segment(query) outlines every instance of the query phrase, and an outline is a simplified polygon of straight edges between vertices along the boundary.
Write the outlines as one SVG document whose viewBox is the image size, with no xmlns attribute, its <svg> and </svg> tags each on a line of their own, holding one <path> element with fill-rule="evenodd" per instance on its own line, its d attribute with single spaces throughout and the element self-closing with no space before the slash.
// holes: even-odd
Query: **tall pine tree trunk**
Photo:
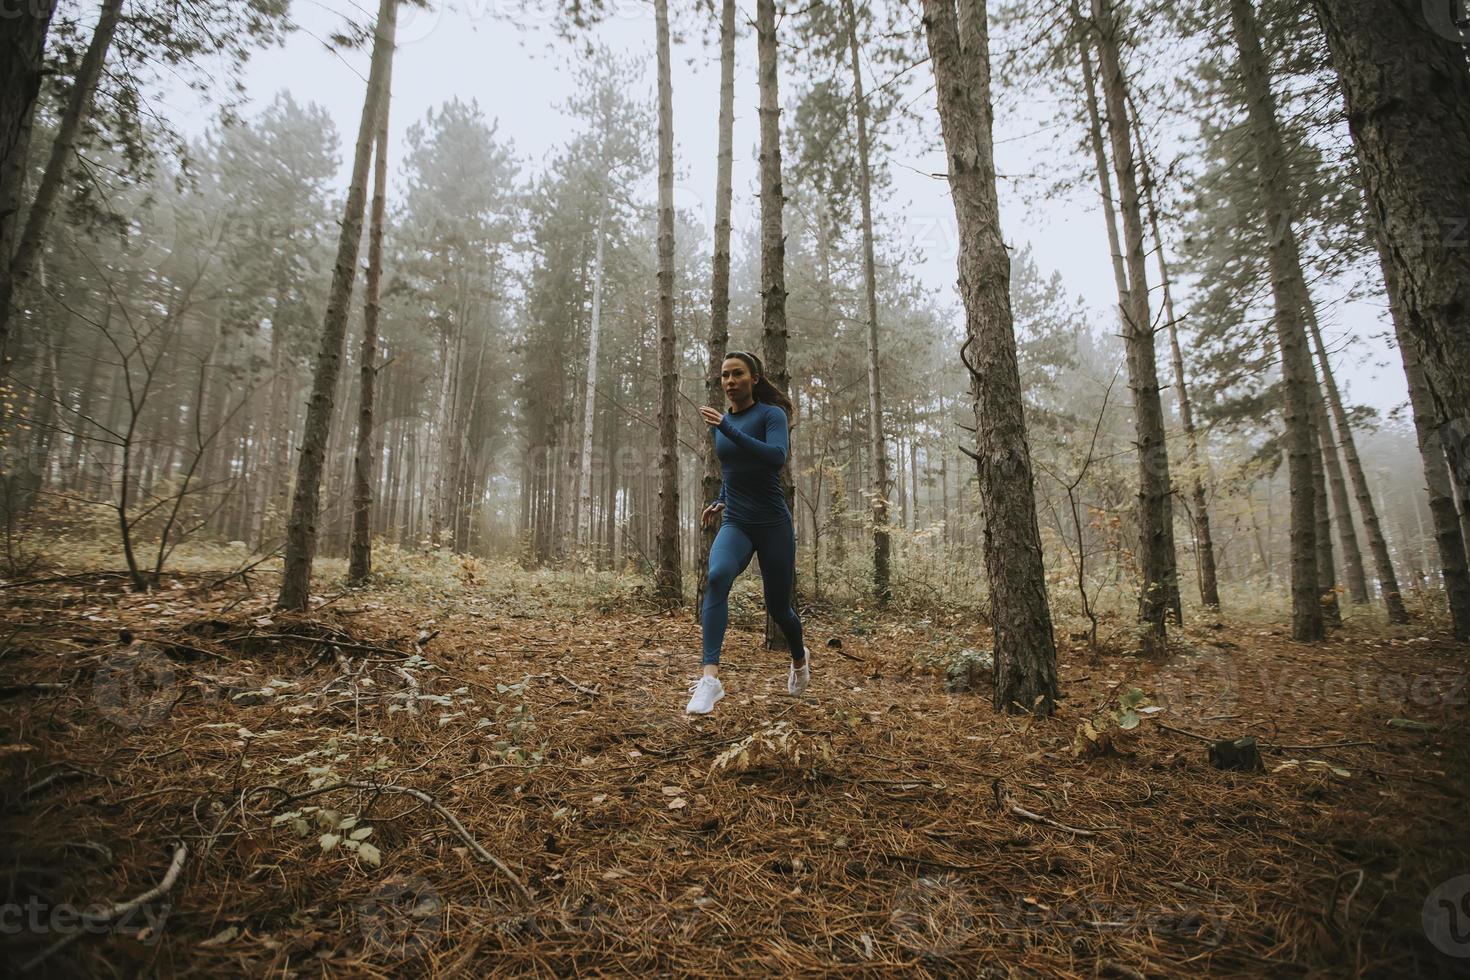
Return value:
<svg viewBox="0 0 1470 980">
<path fill-rule="evenodd" d="M 597 220 L 588 352 L 585 387 L 581 468 L 579 481 L 581 498 L 579 512 L 577 551 L 591 568 L 589 551 L 593 547 L 592 480 L 597 373 L 604 266 L 604 245 L 607 202 L 604 198 Z"/>
<path fill-rule="evenodd" d="M 1401 625 L 1410 621 L 1402 598 L 1394 569 L 1342 398 L 1333 375 L 1314 310 L 1308 307 L 1306 322 L 1321 370 L 1324 393 L 1336 426 L 1339 444 L 1367 537 L 1389 622 Z M 1361 576 L 1361 558 L 1358 571 Z"/>
<path fill-rule="evenodd" d="M 365 282 L 365 304 L 359 387 L 359 416 L 353 468 L 353 510 L 349 548 L 348 581 L 355 584 L 364 582 L 371 571 L 371 550 L 373 487 L 376 464 L 374 445 L 375 387 L 378 351 L 378 334 L 386 196 L 388 133 L 392 68 L 391 61 L 386 67 L 375 141 L 374 187 L 371 208 L 368 263 Z"/>
<path fill-rule="evenodd" d="M 43 55 L 56 0 L 32 0 L 18 5 L 19 9 L 13 13 L 7 9 L 4 16 L 0 16 L 0 274 L 9 265 L 15 247 L 33 115 L 42 79 Z"/>
<path fill-rule="evenodd" d="M 946 150 L 948 179 L 960 234 L 959 289 L 965 305 L 967 336 L 962 354 L 970 373 L 978 444 L 975 453 L 984 523 L 984 558 L 989 580 L 995 658 L 994 705 L 999 710 L 1033 710 L 1049 716 L 1057 698 L 1056 652 L 1047 597 L 1009 294 L 1010 265 L 1001 234 L 994 162 L 987 16 L 984 0 L 960 0 L 958 14 L 953 0 L 923 0 L 923 22 L 935 76 L 937 101 Z"/>
<path fill-rule="evenodd" d="M 274 521 L 280 517 L 277 513 L 268 523 L 267 517 L 277 493 L 277 487 L 288 480 L 287 470 L 279 466 L 279 443 L 285 438 L 283 430 L 290 428 L 290 413 L 286 395 L 286 353 L 282 309 L 285 299 L 285 286 L 277 287 L 271 329 L 269 379 L 267 387 L 267 401 L 260 437 L 259 468 L 261 479 L 252 506 L 251 525 L 247 540 L 258 550 L 263 550 L 266 537 L 274 532 Z"/>
<path fill-rule="evenodd" d="M 1314 0 L 1344 95 L 1348 125 L 1367 185 L 1371 230 L 1382 239 L 1397 280 L 1407 330 L 1442 422 L 1470 426 L 1470 251 L 1464 245 L 1470 197 L 1470 48 L 1449 37 L 1447 21 L 1438 32 L 1425 18 L 1434 10 L 1448 15 L 1452 5 L 1405 0 Z M 1457 473 L 1461 494 L 1468 474 Z"/>
<path fill-rule="evenodd" d="M 1366 596 L 1366 582 L 1341 464 L 1321 388 L 1314 371 L 1312 390 L 1312 408 L 1320 458 L 1314 465 L 1314 477 L 1318 482 L 1317 526 L 1318 530 L 1317 546 L 1319 584 L 1325 613 L 1333 624 L 1341 625 L 1341 613 L 1331 539 L 1332 527 L 1331 513 L 1336 513 L 1338 531 L 1351 594 Z M 1303 308 L 1303 324 L 1311 322 L 1313 305 L 1309 298 Z M 1301 268 L 1298 260 L 1292 267 L 1300 274 Z M 1311 366 L 1311 352 L 1306 355 Z"/>
<path fill-rule="evenodd" d="M 781 171 L 780 114 L 778 79 L 778 40 L 776 31 L 775 0 L 756 0 L 759 107 L 759 148 L 761 249 L 761 295 L 763 358 L 766 377 L 781 391 L 791 393 L 790 376 L 787 364 L 788 339 L 784 255 L 783 209 L 785 202 Z M 780 478 L 789 509 L 795 518 L 795 488 L 791 477 L 793 452 L 788 452 L 787 460 L 781 471 Z M 768 614 L 765 621 L 765 644 L 767 649 L 785 649 L 785 638 Z"/>
<path fill-rule="evenodd" d="M 729 339 L 728 327 L 731 255 L 730 250 L 731 230 L 736 7 L 735 0 L 722 0 L 720 38 L 721 64 L 718 129 L 717 172 L 711 294 L 711 318 L 707 349 L 706 403 L 713 406 L 725 406 L 720 370 Z M 705 438 L 700 445 L 703 461 L 702 502 L 711 503 L 717 498 L 722 482 L 722 471 L 714 449 L 714 438 Z M 696 621 L 702 621 L 702 606 L 707 583 L 709 552 L 718 527 L 718 520 L 714 528 L 702 529 L 695 611 Z"/>
<path fill-rule="evenodd" d="M 1168 611 L 1182 619 L 1173 534 L 1171 483 L 1144 256 L 1144 231 L 1134 163 L 1127 102 L 1127 85 L 1120 62 L 1119 27 L 1110 0 L 1093 0 L 1092 4 L 1112 162 L 1118 182 L 1128 288 L 1126 302 L 1120 303 L 1139 458 L 1140 620 L 1150 626 L 1144 642 L 1145 653 L 1163 652 Z"/>
<path fill-rule="evenodd" d="M 1336 584 L 1330 500 L 1339 510 L 1339 525 L 1348 535 L 1352 534 L 1351 515 L 1342 513 L 1347 501 L 1340 470 L 1331 440 L 1323 403 L 1313 378 L 1312 409 L 1317 443 L 1313 458 L 1315 537 L 1319 596 L 1327 622 L 1331 625 L 1341 625 L 1341 611 Z"/>
<path fill-rule="evenodd" d="M 1418 349 L 1412 338 L 1391 259 L 1381 240 L 1376 240 L 1390 311 L 1404 367 L 1419 450 L 1421 455 L 1436 543 L 1447 601 L 1456 638 L 1462 641 L 1470 640 L 1470 569 L 1467 565 L 1466 540 L 1457 514 L 1447 462 L 1437 433 L 1439 422 L 1422 365 L 1418 362 Z"/>
<path fill-rule="evenodd" d="M 1320 640 L 1324 634 L 1322 595 L 1318 589 L 1315 458 L 1320 459 L 1312 410 L 1314 376 L 1308 354 L 1302 312 L 1306 304 L 1305 287 L 1286 239 L 1293 234 L 1291 198 L 1286 189 L 1286 160 L 1251 0 L 1231 0 L 1231 15 L 1237 42 L 1239 67 L 1246 90 L 1250 128 L 1257 158 L 1257 171 L 1263 206 L 1262 222 L 1268 231 L 1268 260 L 1272 278 L 1275 328 L 1282 359 L 1282 381 L 1285 397 L 1284 415 L 1291 500 L 1291 579 L 1294 639 L 1305 641 Z"/>
<path fill-rule="evenodd" d="M 80 65 L 50 149 L 50 154 L 13 255 L 4 255 L 0 267 L 0 375 L 4 372 L 4 358 L 14 303 L 18 301 L 37 266 L 49 222 L 61 189 L 84 119 L 88 112 L 120 19 L 123 0 L 103 0 L 100 16 Z M 6 73 L 15 70 L 7 66 Z"/>
<path fill-rule="evenodd" d="M 1091 41 L 1087 27 L 1079 21 L 1077 28 L 1077 45 L 1082 71 L 1089 128 L 1089 140 L 1093 153 L 1115 284 L 1120 304 L 1125 303 L 1129 291 L 1117 221 L 1109 164 L 1107 159 L 1094 71 L 1090 50 Z"/>
<path fill-rule="evenodd" d="M 1199 585 L 1202 602 L 1206 607 L 1218 609 L 1220 605 L 1216 559 L 1205 488 L 1205 463 L 1201 456 L 1178 333 L 1178 322 L 1173 301 L 1171 276 L 1165 254 L 1154 191 L 1153 174 L 1140 132 L 1139 137 L 1141 176 L 1149 224 L 1154 239 L 1181 423 L 1185 436 L 1188 467 L 1190 471 L 1193 528 L 1198 559 Z"/>
<path fill-rule="evenodd" d="M 308 606 L 311 568 L 317 546 L 320 487 L 341 362 L 362 231 L 368 171 L 381 102 L 385 96 L 389 64 L 393 56 L 397 0 L 380 0 L 369 78 L 357 136 L 353 168 L 344 212 L 311 397 L 308 403 L 286 545 L 281 589 L 277 602 L 281 608 L 305 610 Z"/>
<path fill-rule="evenodd" d="M 658 88 L 658 317 L 660 390 L 659 395 L 659 516 L 657 546 L 657 593 L 663 601 L 673 606 L 682 603 L 682 583 L 680 554 L 677 422 L 675 415 L 678 379 L 674 317 L 674 238 L 672 92 L 670 43 L 667 0 L 655 0 Z"/>
<path fill-rule="evenodd" d="M 874 471 L 872 513 L 874 528 L 873 546 L 875 595 L 881 604 L 891 598 L 890 558 L 888 465 L 883 422 L 879 359 L 874 235 L 871 202 L 870 138 L 868 132 L 868 107 L 863 85 L 856 17 L 852 0 L 843 0 L 850 56 L 857 129 L 859 164 L 859 190 L 862 212 L 864 293 L 867 333 L 867 352 L 869 435 Z"/>
</svg>

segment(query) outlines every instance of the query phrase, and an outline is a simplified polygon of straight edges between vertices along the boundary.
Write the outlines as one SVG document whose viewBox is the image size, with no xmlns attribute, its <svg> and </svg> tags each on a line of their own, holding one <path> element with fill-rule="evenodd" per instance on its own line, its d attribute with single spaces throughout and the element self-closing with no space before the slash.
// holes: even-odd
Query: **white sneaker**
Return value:
<svg viewBox="0 0 1470 980">
<path fill-rule="evenodd" d="M 800 696 L 810 683 L 811 656 L 809 650 L 804 648 L 803 667 L 797 668 L 793 663 L 789 669 L 788 682 L 788 692 L 793 696 Z"/>
<path fill-rule="evenodd" d="M 689 686 L 691 697 L 685 712 L 692 714 L 707 714 L 711 712 L 715 704 L 726 695 L 719 678 L 705 676 Z"/>
</svg>

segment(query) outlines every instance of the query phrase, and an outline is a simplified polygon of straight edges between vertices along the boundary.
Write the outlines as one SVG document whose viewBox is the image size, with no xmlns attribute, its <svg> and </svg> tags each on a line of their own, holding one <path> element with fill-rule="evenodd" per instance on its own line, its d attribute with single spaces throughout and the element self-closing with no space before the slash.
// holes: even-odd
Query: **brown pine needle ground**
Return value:
<svg viewBox="0 0 1470 980">
<path fill-rule="evenodd" d="M 698 625 L 611 599 L 601 609 L 558 607 L 554 596 L 478 594 L 411 600 L 389 588 L 337 595 L 307 617 L 275 613 L 268 580 L 208 589 L 212 576 L 171 578 L 153 595 L 130 595 L 120 577 L 83 576 L 6 587 L 0 594 L 0 765 L 4 765 L 2 971 L 50 975 L 819 975 L 1108 976 L 1285 975 L 1450 976 L 1466 963 L 1435 952 L 1420 921 L 1425 899 L 1440 882 L 1469 871 L 1466 650 L 1442 636 L 1351 627 L 1315 648 L 1289 642 L 1276 627 L 1198 624 L 1182 631 L 1175 658 L 1161 666 L 1075 644 L 1061 651 L 1064 703 L 1055 719 L 995 716 L 986 693 L 952 695 L 914 656 L 955 642 L 958 632 L 892 616 L 860 636 L 847 623 L 808 617 L 814 683 L 803 701 L 785 695 L 785 654 L 759 649 L 758 616 L 739 615 L 726 647 L 726 697 L 706 719 L 685 719 L 686 685 L 697 673 Z M 1135 686 L 1147 695 L 1131 756 L 1074 757 L 1076 727 Z M 1208 766 L 1205 741 L 1247 734 L 1262 742 L 1265 772 L 1223 772 Z M 182 843 L 188 852 L 173 887 L 106 923 L 102 913 L 159 887 Z"/>
</svg>

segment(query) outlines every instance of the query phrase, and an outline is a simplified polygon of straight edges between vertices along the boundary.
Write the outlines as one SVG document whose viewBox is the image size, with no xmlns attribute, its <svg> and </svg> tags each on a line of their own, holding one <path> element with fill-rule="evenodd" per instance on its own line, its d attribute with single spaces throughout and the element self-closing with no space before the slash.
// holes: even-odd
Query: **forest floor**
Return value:
<svg viewBox="0 0 1470 980">
<path fill-rule="evenodd" d="M 1177 631 L 1176 654 L 1161 664 L 1089 648 L 1060 629 L 1063 702 L 1054 718 L 995 715 L 987 693 L 948 693 L 932 662 L 986 638 L 956 617 L 807 615 L 813 686 L 800 701 L 785 694 L 785 654 L 761 649 L 757 606 L 741 601 L 725 651 L 726 699 L 705 719 L 685 718 L 686 685 L 697 671 L 698 625 L 626 593 L 567 599 L 554 584 L 490 589 L 467 564 L 455 589 L 337 591 L 306 616 L 276 613 L 270 576 L 212 586 L 214 575 L 171 576 L 153 594 L 133 595 L 109 572 L 6 583 L 0 589 L 0 876 L 0 973 L 44 975 L 370 976 L 507 974 L 1116 976 L 1271 975 L 1451 976 L 1470 962 L 1435 951 L 1431 893 L 1470 908 L 1470 869 L 1467 651 L 1440 633 L 1350 625 L 1315 647 L 1290 642 L 1279 625 L 1202 621 Z M 1137 687 L 1145 698 L 1112 752 L 1073 754 L 1077 728 Z M 1207 740 L 1248 734 L 1262 740 L 1264 770 L 1223 771 L 1210 766 Z"/>
</svg>

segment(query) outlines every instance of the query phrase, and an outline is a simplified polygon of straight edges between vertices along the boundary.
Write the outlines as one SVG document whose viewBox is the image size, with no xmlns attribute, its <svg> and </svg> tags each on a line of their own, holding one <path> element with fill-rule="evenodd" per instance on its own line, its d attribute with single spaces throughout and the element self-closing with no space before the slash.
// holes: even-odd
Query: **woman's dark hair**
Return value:
<svg viewBox="0 0 1470 980">
<path fill-rule="evenodd" d="M 788 428 L 794 428 L 795 407 L 790 398 L 767 379 L 763 365 L 758 356 L 747 351 L 731 351 L 724 354 L 724 359 L 738 359 L 744 362 L 752 375 L 757 377 L 752 393 L 755 401 L 776 405 L 788 415 Z"/>
</svg>

